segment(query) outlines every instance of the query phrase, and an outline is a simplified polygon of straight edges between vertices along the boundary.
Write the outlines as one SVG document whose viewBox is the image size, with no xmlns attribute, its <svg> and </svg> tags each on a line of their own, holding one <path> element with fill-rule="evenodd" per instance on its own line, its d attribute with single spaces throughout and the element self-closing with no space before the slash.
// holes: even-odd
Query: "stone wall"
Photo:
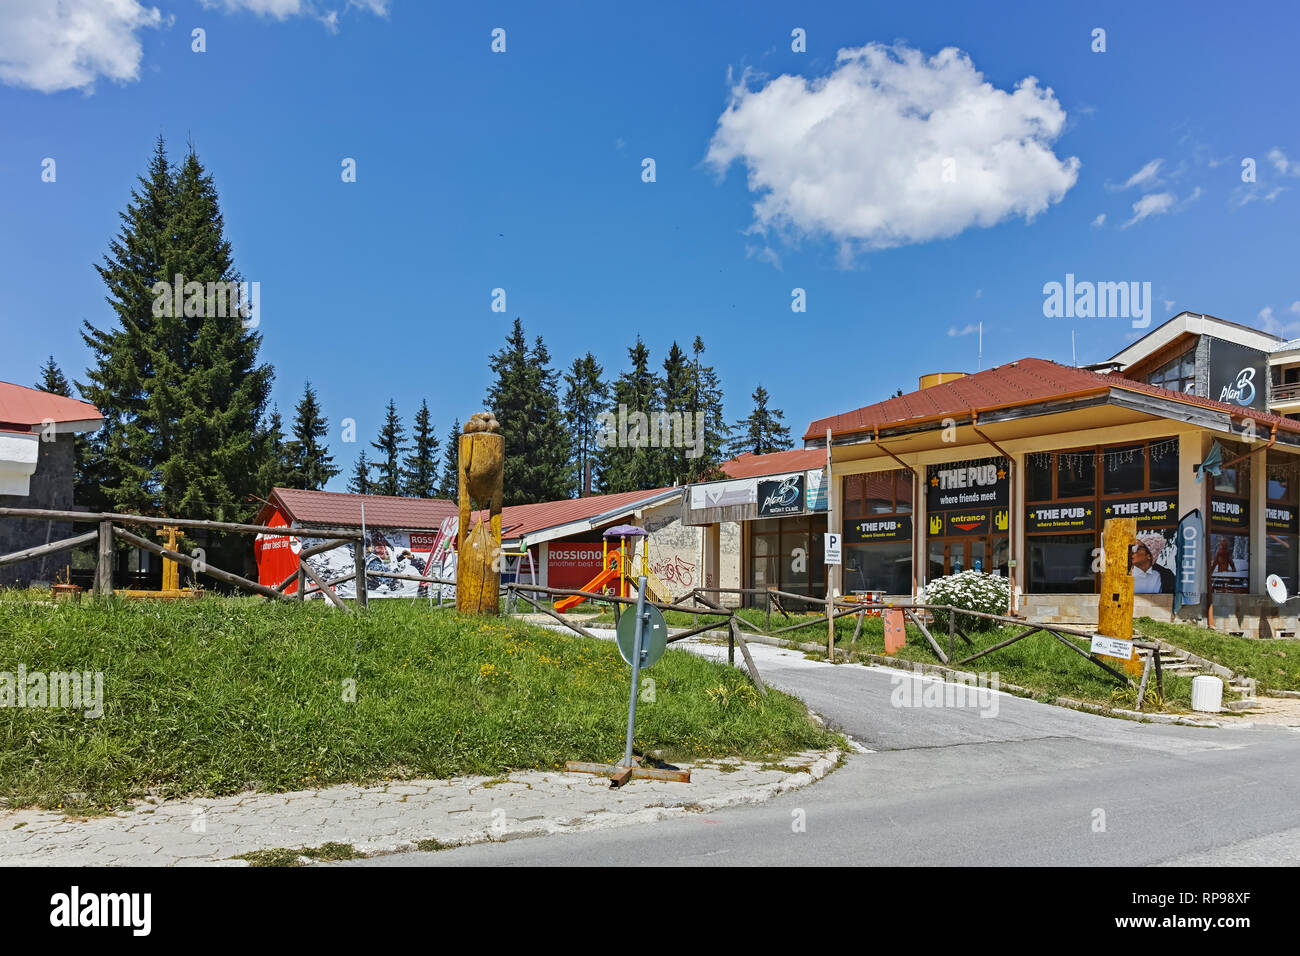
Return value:
<svg viewBox="0 0 1300 956">
<path fill-rule="evenodd" d="M 57 509 L 66 510 L 73 508 L 74 459 L 73 450 L 74 435 L 62 434 L 53 441 L 40 441 L 36 469 L 30 480 L 30 490 L 27 496 L 0 495 L 0 507 Z M 0 554 L 8 554 L 71 536 L 72 523 L 22 519 L 4 518 L 0 520 Z M 26 587 L 35 582 L 52 582 L 59 570 L 71 562 L 71 552 L 61 552 L 41 559 L 0 568 L 0 587 Z"/>
</svg>

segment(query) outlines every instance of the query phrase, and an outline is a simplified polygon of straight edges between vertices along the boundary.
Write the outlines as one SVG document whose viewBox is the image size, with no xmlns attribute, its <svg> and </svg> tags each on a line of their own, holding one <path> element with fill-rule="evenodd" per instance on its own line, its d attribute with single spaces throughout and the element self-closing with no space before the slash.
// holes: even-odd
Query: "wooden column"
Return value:
<svg viewBox="0 0 1300 956">
<path fill-rule="evenodd" d="M 113 543 L 113 527 L 111 521 L 101 520 L 98 526 L 98 552 L 94 590 L 94 595 L 96 599 L 111 597 L 113 593 L 113 585 L 112 581 L 114 552 Z"/>
<path fill-rule="evenodd" d="M 366 548 L 364 540 L 359 540 L 353 543 L 355 575 L 354 584 L 356 591 L 356 598 L 357 606 L 363 609 L 368 607 L 368 588 L 366 576 Z"/>
</svg>

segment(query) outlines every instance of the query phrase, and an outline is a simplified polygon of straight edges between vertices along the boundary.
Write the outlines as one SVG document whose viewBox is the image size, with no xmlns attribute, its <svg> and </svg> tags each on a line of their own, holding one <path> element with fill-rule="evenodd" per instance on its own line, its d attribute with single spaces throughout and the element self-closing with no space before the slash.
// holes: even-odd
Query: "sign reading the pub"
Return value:
<svg viewBox="0 0 1300 956">
<path fill-rule="evenodd" d="M 1026 532 L 1070 532 L 1095 530 L 1095 515 L 1093 506 L 1089 504 L 1063 505 L 1031 506 L 1026 509 Z"/>
<path fill-rule="evenodd" d="M 1266 411 L 1267 387 L 1266 355 L 1261 351 L 1234 343 L 1211 337 L 1209 341 L 1209 398 L 1230 404 Z"/>
<path fill-rule="evenodd" d="M 1164 494 L 1147 496 L 1124 500 L 1109 500 L 1101 502 L 1102 520 L 1119 517 L 1124 518 L 1130 517 L 1135 518 L 1137 527 L 1177 523 L 1177 494 Z"/>
<path fill-rule="evenodd" d="M 846 544 L 855 544 L 871 542 L 902 541 L 910 540 L 912 527 L 911 517 L 902 517 L 872 518 L 845 522 L 843 526 L 844 540 Z"/>
<path fill-rule="evenodd" d="M 1300 522 L 1297 517 L 1297 511 L 1293 506 L 1275 505 L 1271 504 L 1266 507 L 1266 530 L 1294 534 L 1300 530 Z"/>
<path fill-rule="evenodd" d="M 1009 484 L 1007 463 L 1004 458 L 996 457 L 961 463 L 927 465 L 927 510 L 931 512 L 976 509 L 1007 506 L 1009 498 Z"/>
<path fill-rule="evenodd" d="M 1212 525 L 1222 528 L 1237 529 L 1245 531 L 1249 529 L 1249 512 L 1248 503 L 1242 500 L 1215 496 L 1211 496 L 1210 505 L 1210 521 Z"/>
<path fill-rule="evenodd" d="M 804 475 L 800 473 L 775 479 L 765 479 L 758 482 L 757 488 L 758 518 L 803 513 L 805 496 Z"/>
</svg>

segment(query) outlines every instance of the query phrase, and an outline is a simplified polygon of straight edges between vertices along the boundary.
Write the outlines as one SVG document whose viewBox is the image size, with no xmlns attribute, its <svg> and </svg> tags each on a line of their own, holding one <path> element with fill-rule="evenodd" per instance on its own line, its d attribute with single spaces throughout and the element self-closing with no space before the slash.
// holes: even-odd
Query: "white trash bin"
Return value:
<svg viewBox="0 0 1300 956">
<path fill-rule="evenodd" d="M 1223 685 L 1220 677 L 1207 675 L 1195 676 L 1192 683 L 1191 708 L 1195 711 L 1216 713 L 1222 711 Z"/>
</svg>

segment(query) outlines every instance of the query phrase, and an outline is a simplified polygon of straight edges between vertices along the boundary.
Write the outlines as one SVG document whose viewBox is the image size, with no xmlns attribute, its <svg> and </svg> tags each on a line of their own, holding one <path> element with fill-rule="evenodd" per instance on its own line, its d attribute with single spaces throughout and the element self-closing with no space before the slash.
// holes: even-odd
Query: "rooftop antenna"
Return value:
<svg viewBox="0 0 1300 956">
<path fill-rule="evenodd" d="M 978 324 L 978 358 L 977 371 L 982 371 L 982 320 Z"/>
<path fill-rule="evenodd" d="M 1075 330 L 1071 329 L 1071 336 L 1072 360 L 1072 366 L 1077 368 L 1077 357 L 1075 343 Z"/>
</svg>

